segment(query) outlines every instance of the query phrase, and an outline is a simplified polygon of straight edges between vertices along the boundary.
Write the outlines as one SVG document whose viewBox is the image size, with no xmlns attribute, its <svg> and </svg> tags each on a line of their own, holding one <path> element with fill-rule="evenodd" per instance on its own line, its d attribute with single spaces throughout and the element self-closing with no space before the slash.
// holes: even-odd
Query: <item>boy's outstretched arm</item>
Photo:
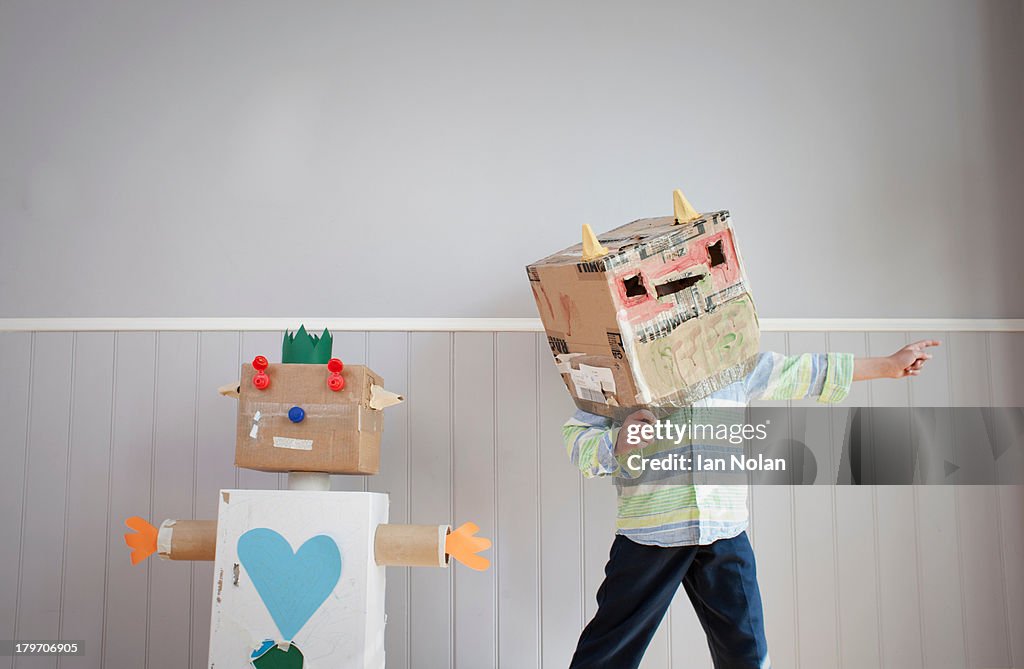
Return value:
<svg viewBox="0 0 1024 669">
<path fill-rule="evenodd" d="M 858 381 L 882 378 L 903 378 L 909 376 L 917 376 L 927 360 L 932 359 L 932 355 L 926 352 L 927 348 L 942 345 L 939 340 L 920 340 L 904 347 L 889 356 L 856 358 L 854 362 L 853 380 Z"/>
<path fill-rule="evenodd" d="M 769 352 L 761 354 L 754 369 L 745 381 L 749 399 L 790 400 L 815 398 L 824 403 L 836 403 L 845 399 L 853 382 L 881 378 L 899 378 L 918 375 L 926 361 L 933 357 L 924 350 L 940 343 L 934 340 L 923 340 L 907 345 L 888 357 L 855 358 L 852 354 L 842 353 L 805 354 L 790 356 Z"/>
</svg>

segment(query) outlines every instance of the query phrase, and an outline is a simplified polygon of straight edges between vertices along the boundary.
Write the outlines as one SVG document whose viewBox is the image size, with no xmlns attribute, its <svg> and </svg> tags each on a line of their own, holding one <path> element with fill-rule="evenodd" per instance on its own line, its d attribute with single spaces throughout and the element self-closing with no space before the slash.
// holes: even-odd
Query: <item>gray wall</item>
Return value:
<svg viewBox="0 0 1024 669">
<path fill-rule="evenodd" d="M 205 666 L 213 578 L 211 565 L 152 560 L 132 568 L 121 539 L 125 516 L 213 518 L 219 487 L 278 488 L 284 477 L 232 467 L 236 403 L 216 395 L 215 387 L 236 378 L 239 361 L 278 349 L 281 333 L 233 332 L 0 333 L 0 453 L 0 604 L 0 637 L 85 639 L 87 656 L 61 660 L 59 667 L 179 669 Z M 337 332 L 334 351 L 348 363 L 366 362 L 409 400 L 387 411 L 381 473 L 374 477 L 335 477 L 335 488 L 390 492 L 392 520 L 417 522 L 476 521 L 495 542 L 490 572 L 390 569 L 388 575 L 388 667 L 537 669 L 564 667 L 594 601 L 614 526 L 614 490 L 607 480 L 584 481 L 566 459 L 558 429 L 572 408 L 540 333 L 475 333 Z M 831 668 L 951 669 L 1023 666 L 1024 654 L 1024 486 L 891 487 L 758 487 L 751 494 L 752 526 L 772 657 L 778 667 Z M 860 355 L 888 353 L 912 337 L 937 336 L 946 344 L 919 379 L 858 384 L 848 402 L 856 406 L 1024 405 L 1024 376 L 1011 361 L 1024 359 L 1024 333 L 764 333 L 764 348 L 781 351 L 848 350 Z M 705 642 L 687 599 L 680 594 L 652 644 L 644 669 L 711 669 Z M 18 659 L 16 668 L 56 667 L 53 658 Z"/>
<path fill-rule="evenodd" d="M 1015 317 L 1024 315 L 1022 196 L 1022 12 L 1020 0 L 944 0 L 736 3 L 522 3 L 162 2 L 6 0 L 0 7 L 0 316 L 532 316 L 522 265 L 575 240 L 583 221 L 601 231 L 640 216 L 667 214 L 671 189 L 683 185 L 699 209 L 732 209 L 763 315 L 774 317 Z"/>
</svg>

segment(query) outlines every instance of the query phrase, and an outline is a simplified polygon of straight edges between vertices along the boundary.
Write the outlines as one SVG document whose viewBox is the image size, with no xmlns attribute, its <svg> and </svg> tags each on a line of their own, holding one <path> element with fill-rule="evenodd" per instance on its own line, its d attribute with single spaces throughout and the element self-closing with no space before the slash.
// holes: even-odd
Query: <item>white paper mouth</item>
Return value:
<svg viewBox="0 0 1024 669">
<path fill-rule="evenodd" d="M 297 450 L 312 450 L 313 444 L 313 440 L 299 439 L 275 436 L 273 438 L 273 446 L 277 448 L 283 448 Z"/>
</svg>

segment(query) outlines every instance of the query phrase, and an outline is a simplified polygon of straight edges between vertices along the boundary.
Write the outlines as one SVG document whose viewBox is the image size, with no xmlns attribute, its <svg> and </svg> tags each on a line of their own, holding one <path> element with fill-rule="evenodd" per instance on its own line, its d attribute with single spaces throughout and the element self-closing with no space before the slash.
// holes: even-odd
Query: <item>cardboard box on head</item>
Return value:
<svg viewBox="0 0 1024 669">
<path fill-rule="evenodd" d="M 702 215 L 694 210 L 679 189 L 674 194 L 674 216 L 636 220 L 596 237 L 587 225 L 583 225 L 583 241 L 526 267 L 537 306 L 558 368 L 578 408 L 589 412 L 618 419 L 640 407 L 656 408 L 688 405 L 746 376 L 753 367 L 759 348 L 758 319 L 727 210 Z"/>
</svg>

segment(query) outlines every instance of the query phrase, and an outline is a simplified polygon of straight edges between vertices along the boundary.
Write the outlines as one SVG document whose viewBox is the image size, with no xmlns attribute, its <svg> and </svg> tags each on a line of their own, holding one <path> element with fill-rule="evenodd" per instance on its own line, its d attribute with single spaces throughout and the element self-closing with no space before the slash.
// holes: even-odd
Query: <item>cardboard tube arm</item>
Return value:
<svg viewBox="0 0 1024 669">
<path fill-rule="evenodd" d="M 217 526 L 217 520 L 166 520 L 161 524 L 157 537 L 157 552 L 160 558 L 174 560 L 213 561 L 215 557 Z"/>
<path fill-rule="evenodd" d="M 419 525 L 379 524 L 375 532 L 374 545 L 374 556 L 376 563 L 381 566 L 405 566 L 448 567 L 448 558 L 445 549 L 446 538 L 451 529 L 449 525 Z"/>
</svg>

